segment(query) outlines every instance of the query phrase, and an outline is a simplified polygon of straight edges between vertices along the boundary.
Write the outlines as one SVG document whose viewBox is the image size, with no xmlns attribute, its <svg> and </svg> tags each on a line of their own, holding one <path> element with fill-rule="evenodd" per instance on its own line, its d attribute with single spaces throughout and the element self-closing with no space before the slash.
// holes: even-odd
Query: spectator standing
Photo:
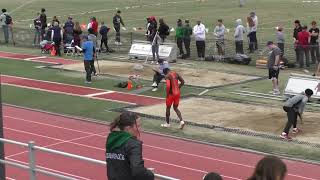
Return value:
<svg viewBox="0 0 320 180">
<path fill-rule="evenodd" d="M 250 54 L 251 53 L 252 53 L 256 50 L 258 49 L 258 43 L 256 34 L 258 25 L 258 18 L 255 13 L 256 12 L 251 12 L 249 17 L 248 28 L 249 45 Z"/>
<path fill-rule="evenodd" d="M 71 17 L 68 17 L 68 18 L 63 28 L 64 30 L 65 39 L 66 43 L 70 43 L 74 38 L 73 36 L 74 24 Z"/>
<path fill-rule="evenodd" d="M 310 89 L 306 89 L 305 92 L 302 93 L 292 97 L 285 102 L 283 108 L 283 109 L 287 114 L 287 116 L 288 120 L 284 129 L 281 135 L 279 136 L 283 139 L 287 140 L 291 140 L 293 138 L 289 137 L 289 132 L 292 126 L 293 126 L 293 128 L 292 132 L 295 134 L 301 132 L 301 129 L 297 128 L 297 119 L 298 115 L 301 119 L 302 114 L 303 114 L 306 103 L 308 102 L 310 98 L 313 94 L 313 91 Z"/>
<path fill-rule="evenodd" d="M 299 60 L 300 68 L 303 68 L 304 66 L 304 57 L 305 55 L 306 62 L 306 66 L 309 67 L 310 67 L 309 57 L 309 53 L 310 39 L 311 37 L 309 32 L 307 26 L 303 26 L 302 29 L 302 31 L 298 33 L 298 37 L 297 42 L 299 53 Z"/>
<path fill-rule="evenodd" d="M 79 46 L 80 48 L 81 44 L 81 39 L 80 37 L 82 33 L 82 28 L 81 30 L 80 24 L 79 22 L 75 22 L 74 29 L 73 27 L 73 32 L 74 46 Z M 78 51 L 77 48 L 75 48 L 75 51 L 78 55 Z"/>
<path fill-rule="evenodd" d="M 2 9 L 2 14 L 0 16 L 0 21 L 4 35 L 6 45 L 9 41 L 9 27 L 10 23 L 9 23 L 7 18 L 8 18 L 9 15 L 8 14 L 6 9 Z"/>
<path fill-rule="evenodd" d="M 198 20 L 196 25 L 195 25 L 193 29 L 193 33 L 195 37 L 196 44 L 198 56 L 199 60 L 204 60 L 205 54 L 205 34 L 206 32 L 205 25 L 202 24 L 200 20 Z"/>
<path fill-rule="evenodd" d="M 47 17 L 45 13 L 47 11 L 43 8 L 42 7 L 40 16 L 41 26 L 41 40 L 43 40 L 46 34 L 47 21 Z M 53 23 L 52 24 L 53 26 Z"/>
<path fill-rule="evenodd" d="M 89 30 L 91 28 L 93 31 L 93 33 L 96 37 L 98 34 L 98 27 L 99 25 L 96 19 L 96 17 L 92 17 L 91 20 L 90 26 Z"/>
<path fill-rule="evenodd" d="M 182 57 L 183 53 L 184 55 L 183 46 L 184 33 L 182 21 L 181 19 L 178 19 L 177 22 L 176 34 L 176 38 L 177 46 L 179 50 L 179 57 Z"/>
<path fill-rule="evenodd" d="M 285 164 L 280 158 L 273 156 L 266 156 L 258 162 L 255 168 L 254 172 L 252 176 L 247 179 L 249 180 L 284 180 L 287 172 L 287 168 Z"/>
<path fill-rule="evenodd" d="M 294 45 L 296 56 L 296 63 L 299 64 L 299 50 L 297 41 L 298 39 L 298 33 L 302 31 L 302 27 L 299 20 L 295 20 L 294 25 L 295 27 L 294 28 L 293 35 Z"/>
<path fill-rule="evenodd" d="M 63 32 L 61 28 L 59 26 L 58 22 L 54 22 L 53 29 L 52 27 L 51 33 L 52 31 L 51 36 L 51 41 L 55 42 L 54 43 L 54 46 L 58 56 L 61 56 L 61 52 L 60 48 L 63 36 Z"/>
<path fill-rule="evenodd" d="M 318 40 L 319 38 L 319 27 L 318 29 L 316 21 L 312 21 L 311 24 L 312 27 L 310 28 L 309 32 L 311 36 L 310 43 L 310 49 L 312 64 L 315 64 L 320 61 L 319 44 Z"/>
<path fill-rule="evenodd" d="M 153 79 L 153 85 L 152 83 L 153 90 L 151 91 L 156 91 L 158 90 L 158 86 L 162 79 L 163 80 L 165 77 L 163 70 L 167 68 L 169 69 L 170 67 L 169 68 L 169 64 L 168 62 L 163 60 L 164 59 L 159 59 L 158 62 L 159 64 L 157 68 L 153 68 L 153 70 L 155 73 Z"/>
<path fill-rule="evenodd" d="M 120 35 L 120 31 L 121 25 L 125 27 L 123 20 L 121 16 L 121 12 L 119 9 L 113 18 L 113 22 L 114 28 L 116 32 L 116 45 L 121 45 Z"/>
<path fill-rule="evenodd" d="M 186 53 L 185 58 L 189 58 L 190 56 L 190 50 L 191 36 L 193 33 L 193 29 L 190 27 L 189 20 L 185 20 L 184 31 L 184 44 L 186 51 Z"/>
<path fill-rule="evenodd" d="M 164 42 L 167 37 L 170 33 L 170 30 L 168 25 L 164 22 L 163 18 L 160 18 L 159 21 L 159 30 L 158 28 L 159 35 L 161 38 L 162 42 Z"/>
<path fill-rule="evenodd" d="M 40 13 L 37 13 L 37 15 L 35 19 L 34 20 L 34 26 L 35 30 L 34 39 L 33 45 L 35 46 L 39 46 L 39 45 L 41 38 L 41 26 Z"/>
<path fill-rule="evenodd" d="M 245 29 L 243 25 L 242 26 L 242 21 L 241 19 L 237 19 L 236 22 L 236 27 L 234 35 L 235 41 L 236 50 L 236 54 L 244 54 L 243 44 Z"/>
<path fill-rule="evenodd" d="M 275 95 L 280 95 L 279 84 L 279 78 L 278 78 L 280 70 L 280 60 L 281 52 L 280 48 L 275 45 L 272 41 L 268 41 L 267 44 L 268 49 L 270 50 L 268 59 L 267 66 L 269 74 L 269 78 L 272 82 L 272 87 L 273 89 L 271 93 Z"/>
<path fill-rule="evenodd" d="M 222 55 L 223 56 L 225 55 L 224 48 L 224 35 L 226 30 L 224 24 L 223 26 L 223 22 L 221 18 L 220 20 L 219 18 L 218 23 L 214 30 L 214 35 L 216 39 L 216 45 L 218 52 L 219 57 L 220 55 L 220 60 Z"/>
<path fill-rule="evenodd" d="M 277 29 L 276 36 L 277 44 L 281 51 L 281 58 L 284 54 L 284 51 L 285 39 L 283 31 L 283 28 L 282 27 L 278 27 Z"/>
<path fill-rule="evenodd" d="M 51 23 L 53 26 L 55 22 L 59 23 L 57 24 L 60 25 L 60 21 L 58 20 L 57 16 L 53 16 L 53 18 Z"/>
<path fill-rule="evenodd" d="M 159 51 L 160 41 L 161 39 L 158 33 L 158 31 L 154 32 L 153 33 L 152 37 L 153 36 L 151 44 L 152 48 L 153 61 L 154 63 L 156 59 L 155 58 L 156 55 L 158 61 L 160 59 L 159 55 Z"/>
<path fill-rule="evenodd" d="M 110 50 L 108 46 L 108 33 L 110 29 L 110 28 L 107 27 L 104 22 L 101 22 L 101 26 L 99 32 L 101 36 L 100 50 L 101 49 L 102 51 L 102 48 L 103 44 L 104 44 L 106 48 L 106 52 L 110 52 Z"/>
<path fill-rule="evenodd" d="M 88 41 L 92 41 L 93 42 L 93 46 L 95 51 L 94 50 L 93 64 L 91 64 L 91 71 L 95 77 L 96 76 L 97 76 L 96 70 L 94 64 L 94 62 L 96 57 L 96 53 L 97 49 L 96 51 L 97 43 L 97 38 L 95 34 L 93 29 L 91 28 L 87 31 L 89 32 L 88 37 Z"/>
<path fill-rule="evenodd" d="M 85 83 L 91 83 L 91 76 L 93 72 L 94 68 L 94 63 L 95 49 L 93 43 L 93 42 L 88 40 L 88 36 L 84 35 L 83 37 L 82 35 L 82 50 L 84 54 L 84 65 L 86 73 L 86 79 Z"/>
<path fill-rule="evenodd" d="M 153 172 L 149 170 L 144 167 L 144 161 L 142 155 L 142 141 L 139 140 L 141 128 L 141 122 L 140 118 L 136 113 L 130 112 L 124 112 L 111 123 L 110 128 L 110 132 L 107 138 L 106 145 L 107 178 L 111 180 L 155 180 Z"/>
</svg>

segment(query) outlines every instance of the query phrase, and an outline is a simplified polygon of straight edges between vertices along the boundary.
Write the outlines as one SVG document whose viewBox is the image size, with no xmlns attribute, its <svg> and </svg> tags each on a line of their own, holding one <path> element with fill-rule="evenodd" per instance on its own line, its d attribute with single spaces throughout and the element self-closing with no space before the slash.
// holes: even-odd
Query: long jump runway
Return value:
<svg viewBox="0 0 320 180">
<path fill-rule="evenodd" d="M 142 133 L 140 138 L 144 141 L 143 148 L 143 155 L 147 167 L 154 168 L 157 173 L 185 180 L 200 180 L 206 172 L 213 171 L 221 173 L 226 180 L 235 180 L 246 179 L 252 172 L 257 161 L 263 157 L 262 155 L 207 145 L 146 133 Z M 101 160 L 105 160 L 105 142 L 109 127 L 105 125 L 80 120 L 52 114 L 8 106 L 4 106 L 4 126 L 5 138 L 24 142 L 35 141 L 36 145 L 79 155 Z M 102 166 L 81 161 L 41 152 L 36 152 L 36 161 L 38 165 L 48 170 L 70 176 L 80 180 L 102 180 L 106 179 L 106 168 Z M 285 159 L 289 172 L 287 179 L 292 180 L 313 180 L 320 179 L 320 165 L 310 164 Z M 26 149 L 18 146 L 6 144 L 5 148 L 6 159 L 9 160 L 26 164 L 28 161 L 28 155 Z M 8 179 L 12 179 L 23 180 L 28 179 L 28 172 L 13 167 L 7 166 L 7 175 Z M 55 179 L 42 175 L 38 175 L 39 179 L 44 180 L 48 180 Z"/>
</svg>

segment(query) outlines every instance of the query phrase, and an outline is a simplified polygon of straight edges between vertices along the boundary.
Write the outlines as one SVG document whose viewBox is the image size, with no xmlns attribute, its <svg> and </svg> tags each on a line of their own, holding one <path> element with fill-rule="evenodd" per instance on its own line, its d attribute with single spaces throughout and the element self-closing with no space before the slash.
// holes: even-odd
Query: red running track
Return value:
<svg viewBox="0 0 320 180">
<path fill-rule="evenodd" d="M 221 173 L 225 180 L 238 180 L 247 178 L 252 172 L 254 167 L 258 160 L 262 158 L 261 155 L 202 144 L 146 133 L 142 133 L 141 139 L 144 141 L 143 150 L 143 155 L 145 160 L 146 166 L 155 168 L 157 173 L 185 180 L 200 180 L 205 173 L 209 171 L 213 171 Z M 5 106 L 4 109 L 5 138 L 24 142 L 35 141 L 37 145 L 59 150 L 100 160 L 104 160 L 105 145 L 105 141 L 108 131 L 108 126 L 79 120 L 56 115 L 13 107 Z M 106 179 L 106 172 L 105 167 L 59 156 L 46 154 L 47 153 L 37 152 L 36 160 L 39 165 L 48 169 L 68 175 L 80 180 L 101 180 Z M 320 165 L 310 164 L 289 160 L 284 160 L 288 167 L 288 180 L 313 180 L 320 179 Z M 6 159 L 24 163 L 27 162 L 27 154 L 23 148 L 12 145 L 5 145 Z M 12 179 L 26 179 L 28 173 L 22 170 L 7 166 L 7 176 Z M 42 175 L 38 175 L 40 179 L 47 180 L 54 179 Z"/>
<path fill-rule="evenodd" d="M 101 89 L 66 84 L 54 82 L 38 80 L 26 78 L 5 75 L 1 75 L 1 80 L 2 84 L 24 88 L 33 89 L 54 93 L 65 94 L 75 96 L 85 97 L 102 100 L 112 101 L 129 104 L 134 105 L 142 105 L 144 106 L 157 104 L 164 103 L 164 100 L 161 98 L 125 93 L 121 92 L 109 91 Z"/>
<path fill-rule="evenodd" d="M 15 53 L 5 52 L 0 51 L 0 57 L 2 58 L 6 58 L 15 60 L 26 61 L 39 62 L 49 64 L 57 64 L 55 65 L 61 64 L 66 65 L 70 64 L 74 64 L 81 63 L 81 61 L 68 59 L 58 58 L 53 58 L 45 56 L 37 56 L 35 55 Z"/>
</svg>

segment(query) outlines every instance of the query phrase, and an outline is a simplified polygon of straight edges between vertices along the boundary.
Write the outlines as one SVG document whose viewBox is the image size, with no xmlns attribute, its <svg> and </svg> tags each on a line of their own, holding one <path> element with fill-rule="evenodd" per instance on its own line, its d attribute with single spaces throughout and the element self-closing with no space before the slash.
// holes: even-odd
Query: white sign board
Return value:
<svg viewBox="0 0 320 180">
<path fill-rule="evenodd" d="M 284 94 L 287 95 L 294 95 L 299 94 L 309 88 L 309 89 L 313 90 L 314 94 L 312 97 L 313 98 L 320 99 L 320 79 L 310 76 L 296 74 L 292 74 L 289 78 L 285 90 Z"/>
<path fill-rule="evenodd" d="M 133 44 L 129 52 L 130 54 L 134 54 L 147 55 L 152 56 L 152 53 L 151 48 L 152 48 L 150 44 Z M 160 45 L 159 48 L 159 56 L 163 56 L 166 57 L 170 56 L 170 54 L 172 49 L 173 48 L 165 45 Z"/>
<path fill-rule="evenodd" d="M 129 53 L 129 57 L 131 58 L 144 59 L 148 56 L 150 58 L 152 58 L 152 47 L 150 43 L 143 41 L 139 42 L 134 42 L 131 46 Z M 175 60 L 177 59 L 177 55 L 176 46 L 177 45 L 168 43 L 159 46 L 159 55 L 161 59 L 164 59 L 168 61 Z"/>
</svg>

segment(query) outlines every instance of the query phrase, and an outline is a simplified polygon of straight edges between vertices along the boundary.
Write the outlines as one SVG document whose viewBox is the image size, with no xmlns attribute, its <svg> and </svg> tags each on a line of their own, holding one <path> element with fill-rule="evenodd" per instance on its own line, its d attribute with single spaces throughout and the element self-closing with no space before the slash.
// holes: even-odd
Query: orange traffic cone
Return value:
<svg viewBox="0 0 320 180">
<path fill-rule="evenodd" d="M 132 83 L 129 79 L 128 82 L 127 89 L 130 90 L 133 88 L 132 85 Z"/>
</svg>

